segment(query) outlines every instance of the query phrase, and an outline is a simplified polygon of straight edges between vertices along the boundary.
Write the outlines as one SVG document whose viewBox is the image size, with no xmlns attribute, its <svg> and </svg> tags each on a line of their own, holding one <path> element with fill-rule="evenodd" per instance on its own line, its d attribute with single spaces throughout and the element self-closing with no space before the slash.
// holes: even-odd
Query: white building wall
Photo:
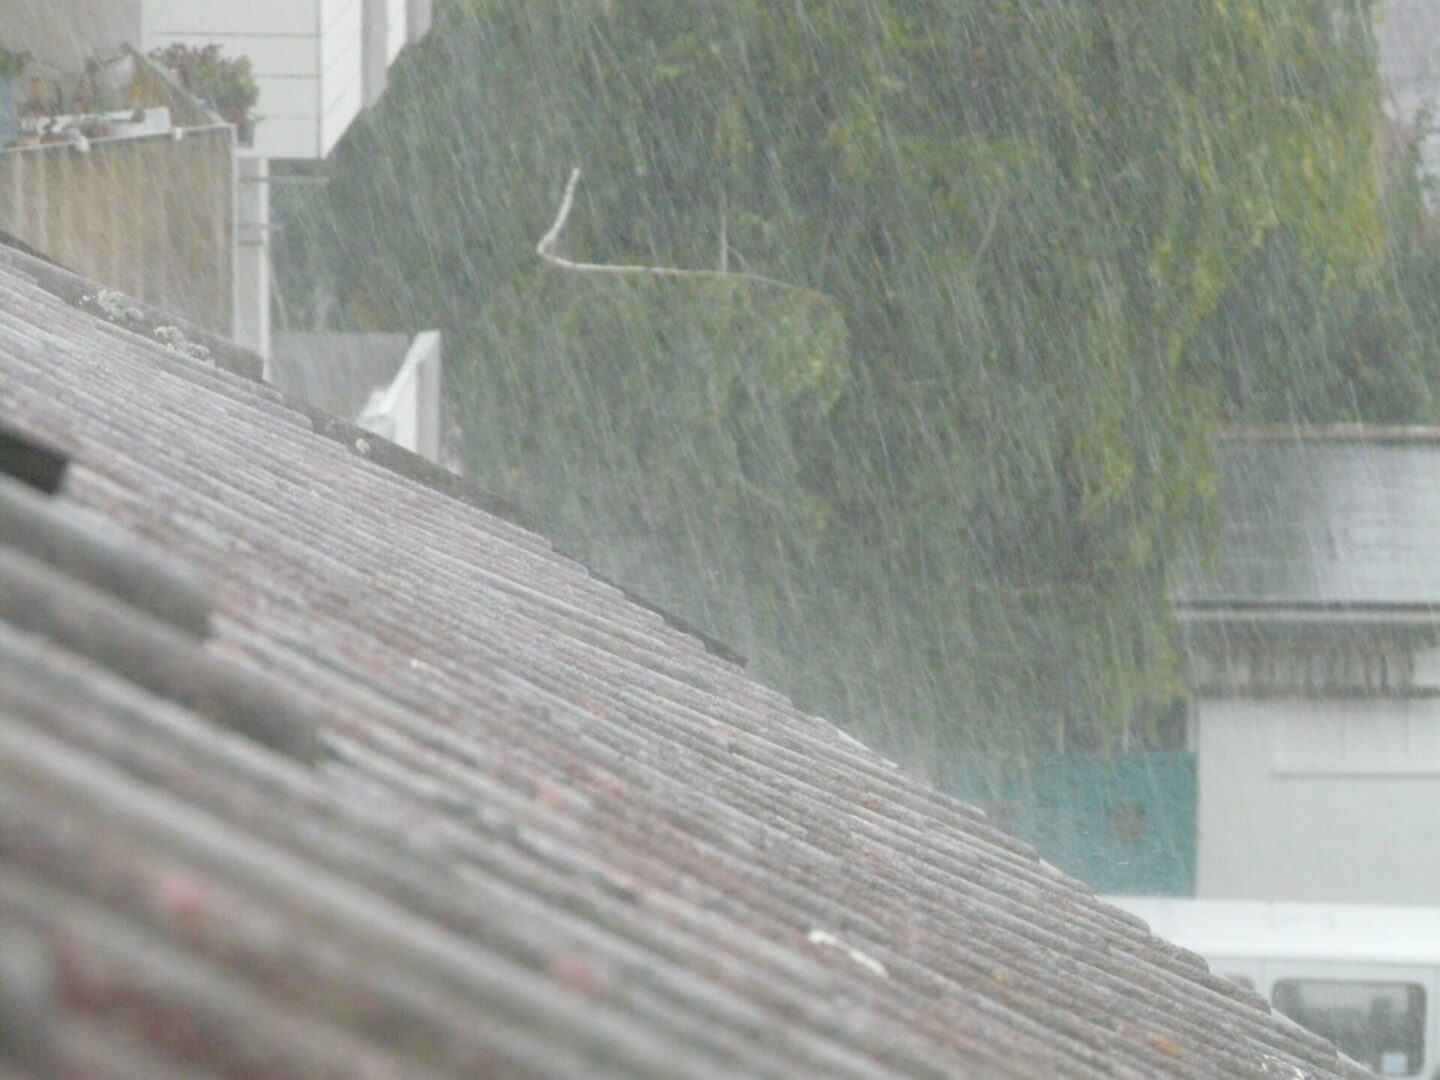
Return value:
<svg viewBox="0 0 1440 1080">
<path fill-rule="evenodd" d="M 1201 698 L 1195 714 L 1198 776 L 1197 896 L 1211 898 L 1416 904 L 1440 903 L 1440 699 L 1432 697 L 1211 697 Z"/>
<path fill-rule="evenodd" d="M 361 109 L 361 0 L 144 0 L 143 46 L 146 51 L 178 41 L 199 47 L 214 41 L 222 46 L 226 55 L 249 57 L 261 93 L 254 111 L 259 116 L 252 156 L 311 159 L 325 157 Z"/>
</svg>

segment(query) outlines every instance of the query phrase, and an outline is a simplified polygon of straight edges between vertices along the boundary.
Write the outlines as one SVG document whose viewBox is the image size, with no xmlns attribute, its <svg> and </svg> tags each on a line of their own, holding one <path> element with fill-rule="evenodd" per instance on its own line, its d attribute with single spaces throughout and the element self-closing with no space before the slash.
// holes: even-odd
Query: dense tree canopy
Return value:
<svg viewBox="0 0 1440 1080">
<path fill-rule="evenodd" d="M 1367 9 L 1330 0 L 1092 0 L 455 0 L 437 6 L 436 30 L 395 69 L 386 99 L 336 154 L 327 191 L 291 216 L 281 264 L 297 322 L 325 313 L 364 328 L 442 327 L 468 467 L 482 483 L 519 500 L 575 551 L 749 654 L 759 675 L 907 756 L 954 744 L 1051 745 L 1061 724 L 1102 739 L 1128 714 L 1175 692 L 1173 641 L 1163 598 L 1186 540 L 1202 525 L 1209 489 L 1208 440 L 1223 418 L 1429 418 L 1435 358 L 1411 286 L 1435 278 L 1414 185 L 1388 183 Z M 577 261 L 746 272 L 771 279 L 607 275 L 556 268 L 535 255 L 573 165 L 586 172 L 555 250 Z"/>
</svg>

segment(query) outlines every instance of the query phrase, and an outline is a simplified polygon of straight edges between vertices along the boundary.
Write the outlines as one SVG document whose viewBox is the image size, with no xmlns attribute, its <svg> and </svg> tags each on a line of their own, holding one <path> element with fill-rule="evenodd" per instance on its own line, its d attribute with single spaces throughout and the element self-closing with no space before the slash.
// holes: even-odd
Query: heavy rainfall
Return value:
<svg viewBox="0 0 1440 1080">
<path fill-rule="evenodd" d="M 1103 895 L 1246 902 L 1199 913 L 1130 900 L 1152 924 L 1382 1075 L 1440 1074 L 1440 675 L 1440 248 L 1430 107 L 1440 82 L 1440 4 L 1432 0 L 796 0 L 436 0 L 426 33 L 393 44 L 353 121 L 299 120 L 265 54 L 265 30 L 197 14 L 218 4 L 135 0 L 146 49 L 85 56 L 89 37 L 54 46 L 43 1 L 0 1 L 0 232 L 122 291 L 79 252 L 107 239 L 55 240 L 34 218 L 37 150 L 117 138 L 146 78 L 217 112 L 254 151 L 237 165 L 240 229 L 236 293 L 260 281 L 259 309 L 227 326 L 282 388 L 400 443 L 388 380 L 422 342 L 444 361 L 433 427 L 414 447 L 470 480 L 526 528 L 917 779 L 965 800 Z M 1307 904 L 1311 928 L 1267 954 L 1288 904 Z M 304 121 L 321 132 L 302 152 L 280 146 Z M 1343 906 L 1377 905 L 1352 924 Z"/>
</svg>

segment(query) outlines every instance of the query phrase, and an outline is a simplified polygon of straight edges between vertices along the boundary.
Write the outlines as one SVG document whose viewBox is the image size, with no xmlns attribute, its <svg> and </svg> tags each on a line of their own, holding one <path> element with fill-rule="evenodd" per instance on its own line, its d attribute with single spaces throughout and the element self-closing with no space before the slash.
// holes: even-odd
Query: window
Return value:
<svg viewBox="0 0 1440 1080">
<path fill-rule="evenodd" d="M 1334 1042 L 1342 1051 L 1383 1076 L 1415 1076 L 1422 1068 L 1424 1057 L 1425 990 L 1417 984 L 1301 979 L 1285 979 L 1275 982 L 1272 999 L 1277 1010 L 1313 1032 Z"/>
</svg>

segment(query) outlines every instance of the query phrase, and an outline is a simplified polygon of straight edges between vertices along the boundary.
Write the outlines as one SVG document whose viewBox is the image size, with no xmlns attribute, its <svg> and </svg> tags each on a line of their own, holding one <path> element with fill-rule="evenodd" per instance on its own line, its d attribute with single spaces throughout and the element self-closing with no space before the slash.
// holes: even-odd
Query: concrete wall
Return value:
<svg viewBox="0 0 1440 1080">
<path fill-rule="evenodd" d="M 0 41 L 8 47 L 28 50 L 39 59 L 66 71 L 83 71 L 85 60 L 118 56 L 122 45 L 140 46 L 142 0 L 0 0 Z"/>
<path fill-rule="evenodd" d="M 1345 693 L 1206 694 L 1198 701 L 1195 714 L 1198 774 L 1197 897 L 1236 899 L 1435 904 L 1440 896 L 1440 714 L 1435 675 L 1437 652 L 1429 648 L 1411 659 L 1409 684 L 1403 692 L 1371 697 L 1353 688 Z"/>
<path fill-rule="evenodd" d="M 184 317 L 222 336 L 232 334 L 235 263 L 234 211 L 235 177 L 232 128 L 190 129 L 181 140 L 168 135 L 92 141 L 86 154 L 64 145 L 0 151 L 0 227 L 69 269 Z"/>
</svg>

